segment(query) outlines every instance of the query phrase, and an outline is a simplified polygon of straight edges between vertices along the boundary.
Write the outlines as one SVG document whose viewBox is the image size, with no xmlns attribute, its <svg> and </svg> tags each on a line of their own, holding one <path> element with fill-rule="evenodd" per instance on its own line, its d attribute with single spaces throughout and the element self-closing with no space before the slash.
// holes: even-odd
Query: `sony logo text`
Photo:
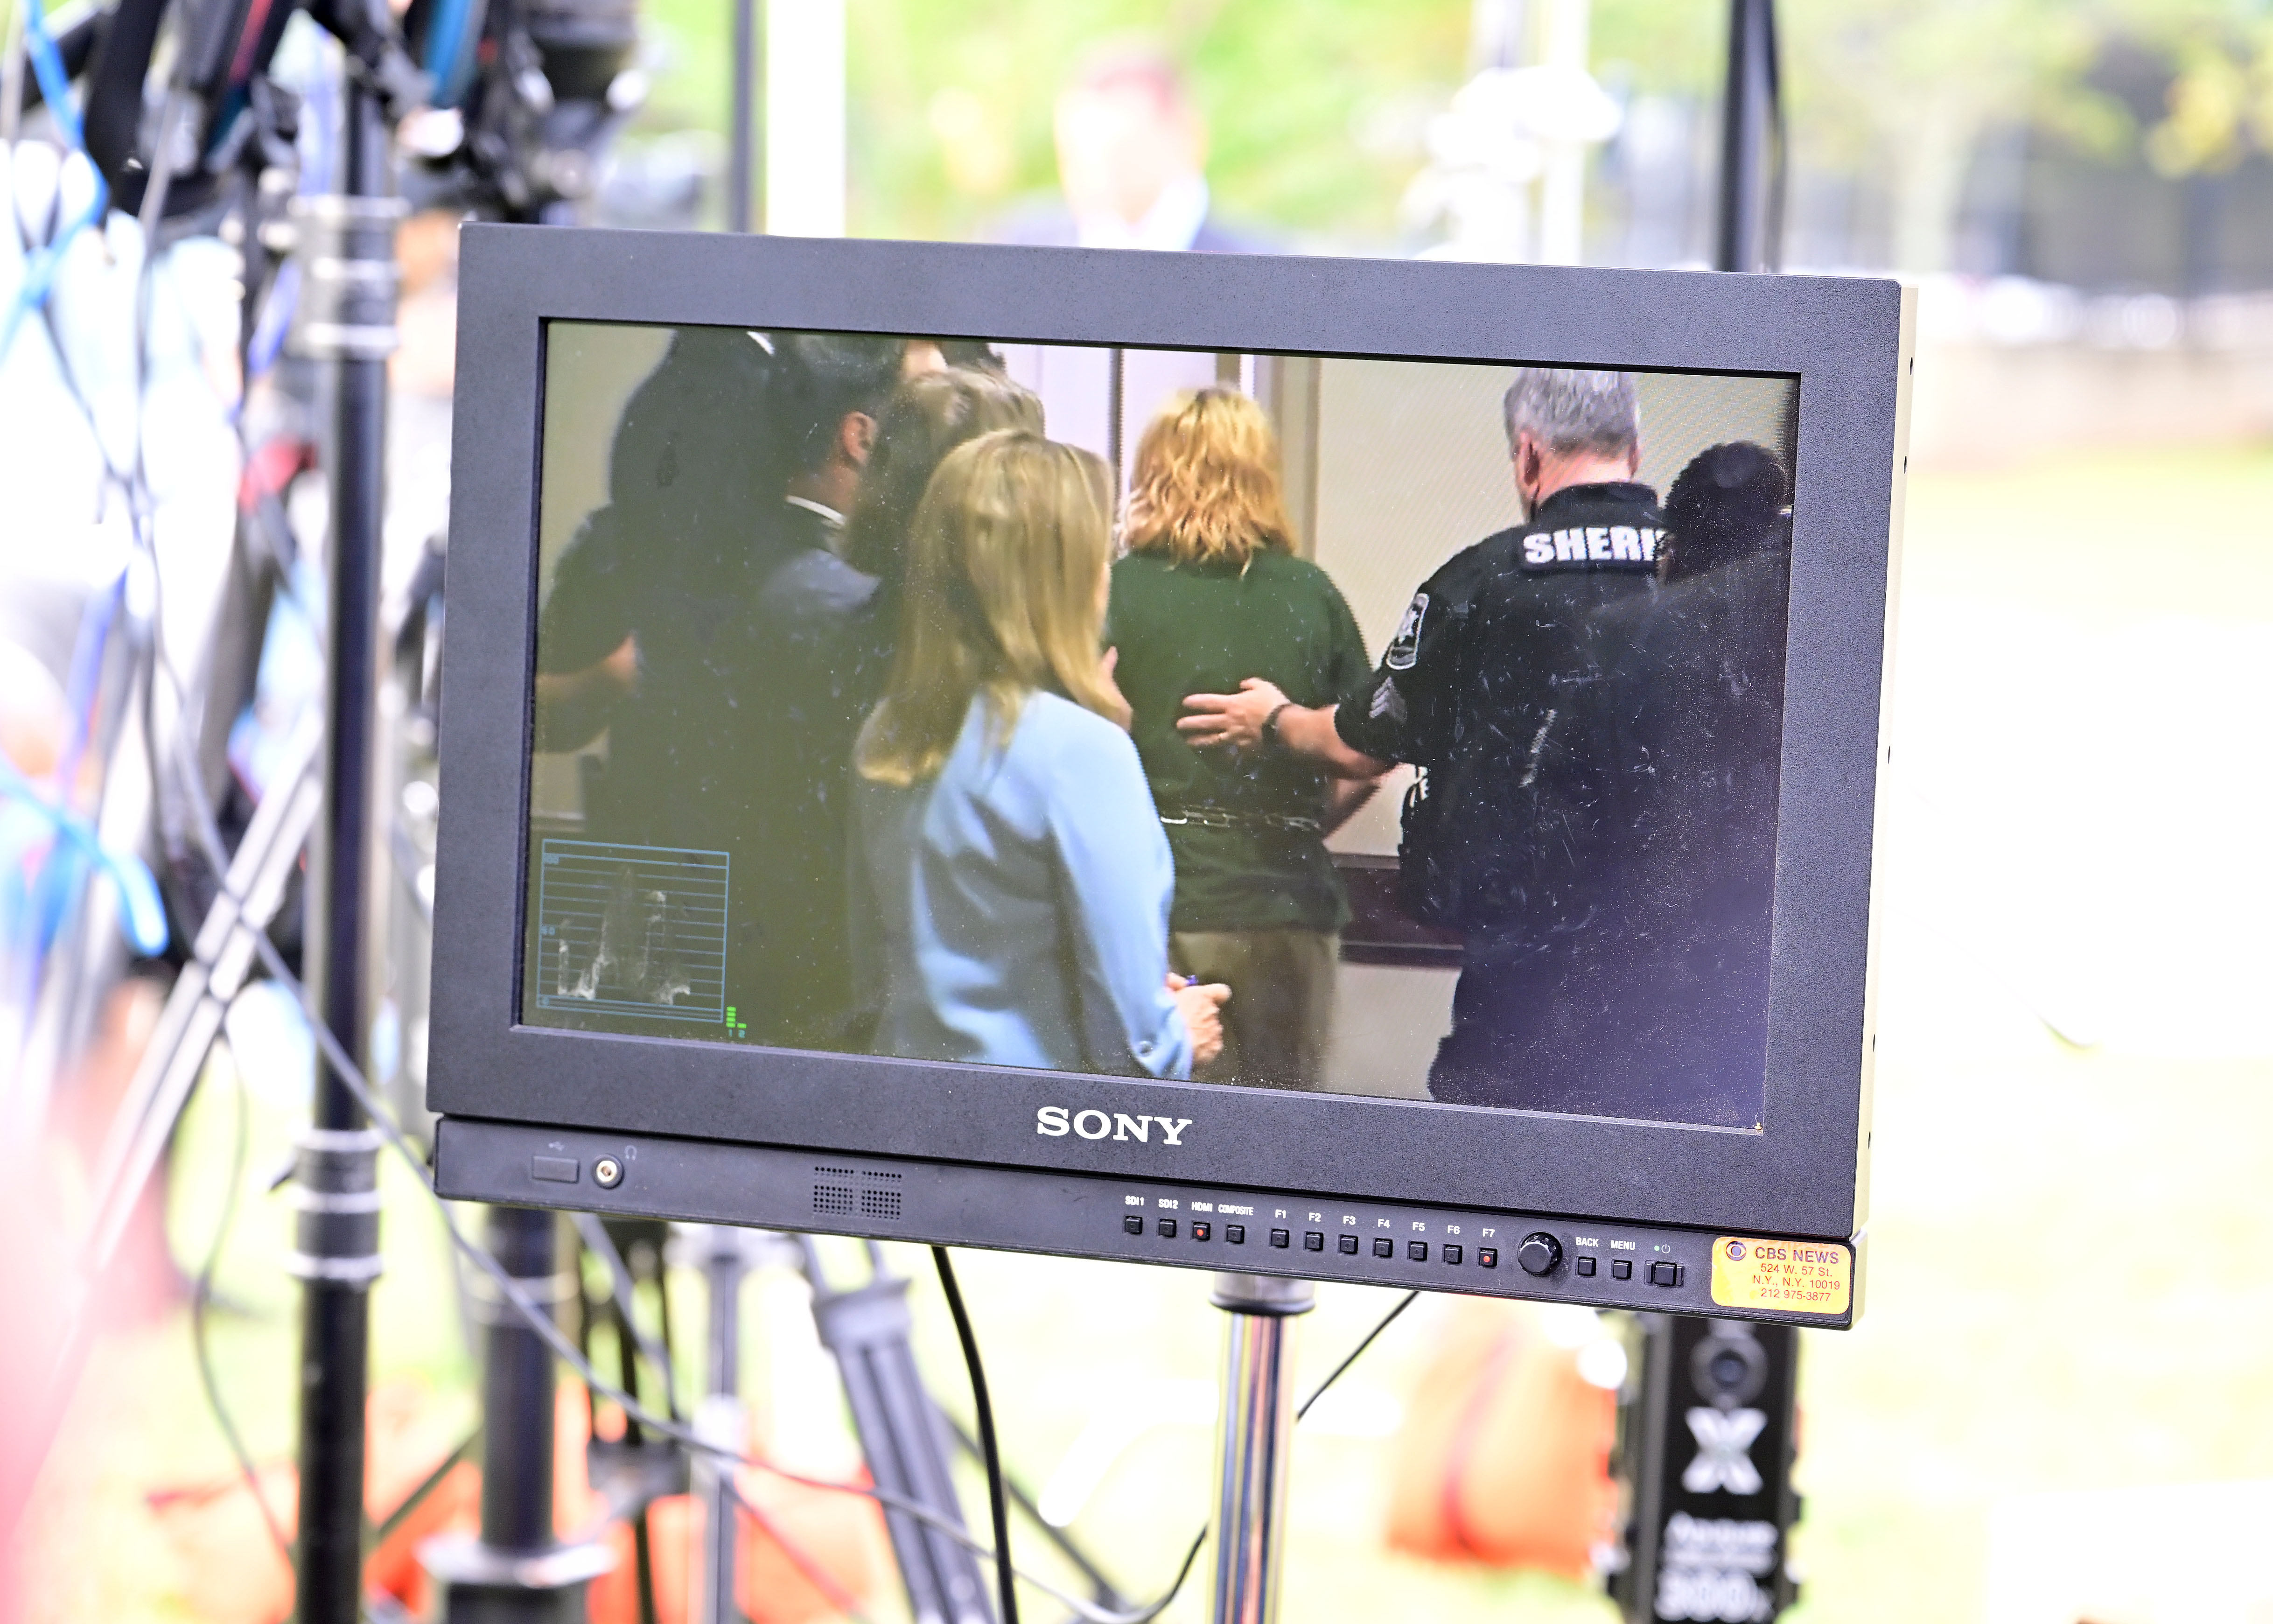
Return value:
<svg viewBox="0 0 2273 1624">
<path fill-rule="evenodd" d="M 1180 1147 L 1182 1133 L 1192 1124 L 1193 1119 L 1148 1115 L 1134 1116 L 1088 1109 L 1076 1113 L 1062 1106 L 1046 1106 L 1037 1109 L 1036 1131 L 1040 1136 L 1062 1137 L 1070 1132 L 1088 1140 L 1110 1139 L 1151 1143 L 1150 1134 L 1155 1127 L 1159 1131 L 1161 1143 Z"/>
</svg>

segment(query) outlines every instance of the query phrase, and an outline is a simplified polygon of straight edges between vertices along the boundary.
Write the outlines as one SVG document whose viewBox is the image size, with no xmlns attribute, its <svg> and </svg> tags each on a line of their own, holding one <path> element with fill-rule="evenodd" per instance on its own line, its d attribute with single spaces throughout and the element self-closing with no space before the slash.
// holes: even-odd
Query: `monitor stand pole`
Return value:
<svg viewBox="0 0 2273 1624">
<path fill-rule="evenodd" d="M 480 1536 L 451 1535 L 427 1543 L 419 1553 L 428 1575 L 443 1590 L 439 1615 L 444 1624 L 584 1624 L 589 1583 L 614 1566 L 611 1548 L 594 1540 L 558 1538 L 555 1504 L 556 1375 L 551 1349 L 492 1286 L 475 1300 L 484 1329 Z M 485 1243 L 519 1287 L 550 1315 L 575 1289 L 559 1272 L 555 1213 L 493 1206 L 487 1215 Z"/>
<path fill-rule="evenodd" d="M 1279 1603 L 1284 1519 L 1294 1411 L 1292 1390 L 1293 1318 L 1311 1311 L 1316 1288 L 1308 1281 L 1226 1273 L 1217 1274 L 1212 1300 L 1227 1313 L 1218 1459 L 1217 1551 L 1212 1614 L 1215 1624 L 1274 1624 Z"/>
<path fill-rule="evenodd" d="M 697 1624 L 731 1624 L 740 1616 L 737 1594 L 737 1542 L 739 1526 L 733 1460 L 749 1447 L 739 1385 L 741 1287 L 750 1270 L 766 1259 L 778 1243 L 771 1233 L 722 1225 L 676 1224 L 671 1261 L 698 1267 L 704 1277 L 708 1304 L 708 1390 L 696 1410 L 694 1431 L 703 1440 L 727 1454 L 697 1453 L 691 1463 L 693 1493 L 702 1512 L 702 1544 L 697 1552 L 689 1617 Z"/>
</svg>

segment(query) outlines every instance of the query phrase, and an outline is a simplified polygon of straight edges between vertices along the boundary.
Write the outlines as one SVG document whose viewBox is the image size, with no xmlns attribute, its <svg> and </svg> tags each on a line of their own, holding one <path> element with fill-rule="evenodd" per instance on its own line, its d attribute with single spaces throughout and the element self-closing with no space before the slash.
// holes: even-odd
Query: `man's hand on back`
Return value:
<svg viewBox="0 0 2273 1624">
<path fill-rule="evenodd" d="M 1244 679 L 1237 694 L 1203 694 L 1188 695 L 1183 703 L 1187 713 L 1175 725 L 1187 741 L 1196 748 L 1223 746 L 1250 751 L 1261 746 L 1263 726 L 1273 710 L 1288 703 L 1282 690 L 1264 679 Z"/>
<path fill-rule="evenodd" d="M 1237 694 L 1192 694 L 1183 701 L 1187 713 L 1176 723 L 1181 734 L 1195 748 L 1227 746 L 1251 752 L 1264 745 L 1264 726 L 1275 712 L 1279 718 L 1272 731 L 1275 746 L 1310 761 L 1336 778 L 1376 779 L 1393 764 L 1354 749 L 1341 740 L 1335 726 L 1336 707 L 1308 708 L 1290 703 L 1282 690 L 1266 680 L 1244 679 Z"/>
</svg>

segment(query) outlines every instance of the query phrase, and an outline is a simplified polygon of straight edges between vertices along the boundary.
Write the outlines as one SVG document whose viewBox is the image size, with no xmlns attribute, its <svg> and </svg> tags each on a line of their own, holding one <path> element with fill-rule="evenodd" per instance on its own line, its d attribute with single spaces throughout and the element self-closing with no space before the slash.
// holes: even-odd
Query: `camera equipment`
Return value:
<svg viewBox="0 0 2273 1624">
<path fill-rule="evenodd" d="M 1620 1418 L 1620 1471 L 1630 1494 L 1624 1565 L 1611 1575 L 1610 1593 L 1633 1624 L 1674 1618 L 1766 1620 L 1793 1604 L 1798 1589 L 1788 1568 L 1787 1536 L 1800 1515 L 1789 1475 L 1797 1440 L 1794 1425 L 1798 1335 L 1794 1327 L 1717 1322 L 1691 1316 L 1641 1316 L 1642 1356 Z"/>
<path fill-rule="evenodd" d="M 422 63 L 435 85 L 431 108 L 406 130 L 405 190 L 423 206 L 461 208 L 491 219 L 551 223 L 572 222 L 596 188 L 607 147 L 646 99 L 646 79 L 633 63 L 638 42 L 636 0 L 416 0 L 405 17 L 406 32 L 422 45 Z"/>
</svg>

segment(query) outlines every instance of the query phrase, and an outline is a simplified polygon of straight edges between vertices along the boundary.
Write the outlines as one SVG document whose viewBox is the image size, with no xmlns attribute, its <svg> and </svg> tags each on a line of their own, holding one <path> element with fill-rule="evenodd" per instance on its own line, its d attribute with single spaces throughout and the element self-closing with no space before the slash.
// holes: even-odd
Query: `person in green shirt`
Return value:
<svg viewBox="0 0 2273 1624">
<path fill-rule="evenodd" d="M 1346 600 L 1323 569 L 1295 556 L 1280 489 L 1277 441 L 1263 409 L 1237 390 L 1218 387 L 1177 395 L 1148 425 L 1138 446 L 1125 520 L 1126 554 L 1113 568 L 1107 635 L 1117 652 L 1116 679 L 1132 710 L 1131 731 L 1174 858 L 1175 876 L 1169 949 L 1172 968 L 1197 982 L 1230 984 L 1222 1055 L 1197 1079 L 1285 1088 L 1321 1087 L 1332 1013 L 1339 932 L 1349 914 L 1324 837 L 1373 793 L 1372 781 L 1336 780 L 1264 736 L 1258 748 L 1194 748 L 1176 729 L 1187 694 L 1232 690 L 1246 680 L 1274 681 L 1293 703 L 1326 704 L 1370 669 L 1362 635 Z"/>
</svg>

